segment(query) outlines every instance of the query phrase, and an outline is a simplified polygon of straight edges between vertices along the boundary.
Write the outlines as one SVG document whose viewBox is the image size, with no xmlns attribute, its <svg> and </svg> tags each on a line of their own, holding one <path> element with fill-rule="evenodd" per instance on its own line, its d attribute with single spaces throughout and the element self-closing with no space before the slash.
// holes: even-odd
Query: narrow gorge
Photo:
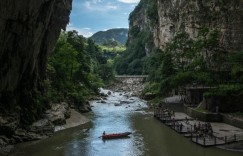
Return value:
<svg viewBox="0 0 243 156">
<path fill-rule="evenodd" d="M 213 148 L 207 149 L 192 145 L 189 141 L 173 132 L 153 118 L 152 108 L 157 108 L 165 103 L 166 99 L 177 99 L 176 104 L 180 104 L 179 114 L 188 109 L 193 115 L 194 108 L 200 112 L 212 113 L 216 116 L 221 115 L 235 125 L 243 122 L 235 119 L 240 116 L 242 120 L 243 103 L 243 0 L 142 0 L 138 1 L 122 0 L 89 0 L 0 0 L 0 154 L 6 155 L 12 152 L 17 155 L 53 155 L 100 155 L 103 151 L 107 156 L 111 153 L 121 155 L 180 155 L 186 148 L 190 152 L 184 154 L 204 155 L 206 151 L 210 155 L 237 156 L 242 154 Z M 135 9 L 129 15 L 129 28 L 113 29 L 96 33 L 88 27 L 77 28 L 70 23 L 71 13 L 75 6 L 76 10 L 73 16 L 78 17 L 77 12 L 83 9 L 89 13 L 93 12 L 100 13 L 96 20 L 101 17 L 101 12 L 108 16 L 110 10 L 115 11 L 128 6 Z M 118 144 L 113 150 L 114 142 L 102 140 L 100 135 L 107 129 L 111 131 L 131 131 L 132 136 L 122 140 L 114 140 Z M 89 19 L 80 22 L 98 26 L 103 25 L 93 20 Z M 93 34 L 93 39 L 80 33 Z M 199 121 L 197 117 L 192 116 L 191 120 Z M 65 31 L 74 27 L 78 30 Z M 68 126 L 66 122 L 71 122 L 72 126 Z M 38 142 L 22 143 L 37 140 Z M 110 25 L 116 21 L 108 21 Z M 87 118 L 81 113 L 87 113 Z M 146 99 L 148 103 L 138 97 Z M 68 128 L 64 131 L 54 132 Z M 218 136 L 222 133 L 219 129 Z M 75 114 L 73 119 L 71 113 Z"/>
</svg>

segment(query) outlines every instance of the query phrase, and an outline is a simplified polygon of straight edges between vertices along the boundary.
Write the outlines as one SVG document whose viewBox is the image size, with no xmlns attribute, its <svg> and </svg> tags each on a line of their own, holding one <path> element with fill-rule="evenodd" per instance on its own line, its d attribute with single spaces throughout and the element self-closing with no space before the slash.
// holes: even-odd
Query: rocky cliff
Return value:
<svg viewBox="0 0 243 156">
<path fill-rule="evenodd" d="M 26 125 L 31 123 L 40 117 L 46 108 L 45 100 L 41 98 L 45 92 L 44 81 L 48 54 L 53 50 L 61 29 L 64 29 L 69 21 L 72 0 L 1 0 L 0 3 L 0 136 L 4 134 L 10 137 L 16 133 L 16 129 L 22 125 Z M 0 143 L 8 141 L 6 138 L 0 139 Z M 9 141 L 13 143 L 19 139 L 13 139 Z"/>
<path fill-rule="evenodd" d="M 176 32 L 187 32 L 190 36 L 192 38 L 196 37 L 200 29 L 207 28 L 211 30 L 217 30 L 221 32 L 220 40 L 220 44 L 225 47 L 227 51 L 239 51 L 243 49 L 242 38 L 243 40 L 243 0 L 234 0 L 230 1 L 226 0 L 190 0 L 186 1 L 178 0 L 157 0 L 153 1 L 147 0 L 141 0 L 140 3 L 132 13 L 131 12 L 130 19 L 129 44 L 132 44 L 133 38 L 136 38 L 136 33 L 134 36 L 134 29 L 137 28 L 137 31 L 148 31 L 152 34 L 154 47 L 146 50 L 151 52 L 155 47 L 164 50 L 166 43 L 170 42 Z"/>
</svg>

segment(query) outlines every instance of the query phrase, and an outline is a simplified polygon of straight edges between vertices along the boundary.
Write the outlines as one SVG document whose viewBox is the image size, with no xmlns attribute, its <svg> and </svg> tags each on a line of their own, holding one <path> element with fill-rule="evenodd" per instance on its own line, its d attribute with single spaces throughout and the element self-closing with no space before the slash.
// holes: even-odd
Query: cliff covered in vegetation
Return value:
<svg viewBox="0 0 243 156">
<path fill-rule="evenodd" d="M 222 86 L 223 90 L 227 89 L 227 95 L 232 94 L 242 95 L 243 67 L 243 41 L 243 0 L 237 0 L 232 1 L 222 0 L 194 0 L 184 1 L 176 0 L 172 1 L 166 0 L 141 0 L 135 10 L 130 14 L 129 21 L 130 22 L 128 43 L 127 44 L 127 51 L 124 53 L 123 60 L 117 60 L 116 69 L 119 74 L 149 74 L 149 84 L 144 92 L 153 92 L 159 95 L 165 96 L 173 89 L 192 84 L 212 86 Z M 238 88 L 231 86 L 226 86 L 230 83 Z M 217 93 L 207 94 L 212 95 Z"/>
<path fill-rule="evenodd" d="M 153 38 L 153 42 L 158 49 L 164 50 L 167 43 L 171 41 L 177 32 L 181 32 L 182 31 L 188 33 L 191 38 L 196 38 L 200 30 L 207 28 L 211 30 L 217 30 L 221 32 L 219 40 L 220 40 L 220 44 L 224 46 L 227 50 L 232 51 L 237 51 L 242 50 L 242 36 L 243 28 L 241 27 L 243 22 L 243 1 L 241 0 L 230 1 L 222 0 L 212 0 L 208 1 L 198 0 L 180 1 L 178 0 L 174 1 L 160 0 L 152 1 L 142 0 L 135 10 L 131 13 L 130 18 L 130 26 L 129 37 L 130 41 L 137 36 L 139 32 L 146 31 L 151 31 Z"/>
</svg>

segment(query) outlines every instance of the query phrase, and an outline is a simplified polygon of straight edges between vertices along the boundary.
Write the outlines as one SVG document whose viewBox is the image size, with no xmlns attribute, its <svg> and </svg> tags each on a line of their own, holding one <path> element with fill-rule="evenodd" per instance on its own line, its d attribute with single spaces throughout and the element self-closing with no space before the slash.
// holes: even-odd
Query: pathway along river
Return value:
<svg viewBox="0 0 243 156">
<path fill-rule="evenodd" d="M 213 147 L 208 148 L 204 148 L 193 143 L 188 139 L 177 133 L 154 118 L 152 112 L 148 111 L 146 103 L 137 97 L 131 97 L 127 98 L 124 93 L 113 92 L 106 100 L 107 103 L 98 103 L 98 101 L 92 102 L 93 110 L 90 114 L 91 122 L 87 124 L 74 128 L 57 132 L 53 137 L 35 142 L 19 144 L 11 155 L 18 156 L 242 156 L 242 153 L 228 151 Z M 129 137 L 131 138 L 110 140 L 104 141 L 99 137 L 104 130 L 108 133 L 130 131 L 134 133 Z M 120 106 L 113 106 L 121 101 L 129 101 L 129 104 L 123 104 Z"/>
</svg>

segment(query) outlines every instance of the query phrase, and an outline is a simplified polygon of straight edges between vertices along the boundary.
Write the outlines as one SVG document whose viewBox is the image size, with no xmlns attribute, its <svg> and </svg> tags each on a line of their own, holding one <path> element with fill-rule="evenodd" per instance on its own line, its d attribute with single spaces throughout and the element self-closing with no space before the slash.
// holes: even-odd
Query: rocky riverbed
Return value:
<svg viewBox="0 0 243 156">
<path fill-rule="evenodd" d="M 144 88 L 144 82 L 138 79 L 128 78 L 120 80 L 116 80 L 114 84 L 108 88 L 111 90 L 117 92 L 130 92 L 135 96 L 140 96 L 140 95 L 142 92 Z"/>
</svg>

